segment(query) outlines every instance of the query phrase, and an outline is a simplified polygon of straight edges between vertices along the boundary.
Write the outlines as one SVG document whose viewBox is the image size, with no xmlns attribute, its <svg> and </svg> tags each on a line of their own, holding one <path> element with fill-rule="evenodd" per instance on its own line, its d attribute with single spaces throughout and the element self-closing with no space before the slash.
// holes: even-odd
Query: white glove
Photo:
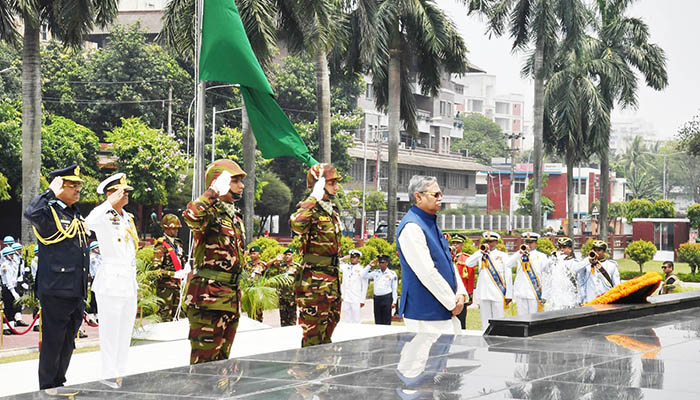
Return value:
<svg viewBox="0 0 700 400">
<path fill-rule="evenodd" d="M 316 183 L 315 183 L 310 196 L 315 198 L 318 200 L 322 200 L 323 197 L 325 193 L 325 187 L 326 181 L 325 177 L 320 177 Z"/>
<path fill-rule="evenodd" d="M 212 183 L 210 187 L 212 189 L 220 196 L 222 196 L 226 194 L 230 191 L 231 187 L 230 188 L 232 175 L 229 171 L 223 171 Z"/>
<path fill-rule="evenodd" d="M 177 271 L 175 271 L 173 277 L 180 280 L 186 279 L 189 272 L 190 271 L 186 271 L 184 268 Z"/>
<path fill-rule="evenodd" d="M 22 283 L 21 287 L 26 290 L 30 289 L 29 288 L 29 287 L 26 283 Z"/>
<path fill-rule="evenodd" d="M 23 276 L 19 275 L 16 281 L 17 282 L 23 282 Z"/>
<path fill-rule="evenodd" d="M 10 289 L 12 295 L 14 299 L 14 300 L 18 300 L 20 296 L 18 294 L 14 288 L 12 289 Z"/>
</svg>

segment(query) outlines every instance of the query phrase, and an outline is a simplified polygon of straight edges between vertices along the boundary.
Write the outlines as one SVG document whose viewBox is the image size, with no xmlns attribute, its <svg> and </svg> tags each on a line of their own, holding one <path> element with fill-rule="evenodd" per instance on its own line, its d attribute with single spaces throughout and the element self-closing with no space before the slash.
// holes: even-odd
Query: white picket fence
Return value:
<svg viewBox="0 0 700 400">
<path fill-rule="evenodd" d="M 509 216 L 501 215 L 438 215 L 437 221 L 441 230 L 464 230 L 468 229 L 495 230 L 501 231 L 509 229 Z M 532 229 L 532 216 L 514 216 L 514 224 L 513 229 Z"/>
</svg>

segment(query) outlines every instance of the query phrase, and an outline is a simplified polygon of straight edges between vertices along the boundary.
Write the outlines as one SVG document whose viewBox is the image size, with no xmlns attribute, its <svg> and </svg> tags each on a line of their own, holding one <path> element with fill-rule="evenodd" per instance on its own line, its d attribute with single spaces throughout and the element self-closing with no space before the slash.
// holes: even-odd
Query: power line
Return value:
<svg viewBox="0 0 700 400">
<path fill-rule="evenodd" d="M 57 81 L 57 83 L 65 83 L 86 84 L 132 84 L 141 83 L 164 82 L 172 82 L 172 79 L 159 79 L 155 80 L 149 80 L 127 81 Z"/>
<path fill-rule="evenodd" d="M 44 97 L 41 102 L 56 103 L 63 103 L 86 104 L 96 104 L 100 105 L 115 104 L 128 104 L 151 103 L 167 103 L 170 101 L 167 99 L 137 100 L 122 100 L 118 101 L 104 100 L 75 99 L 66 101 L 56 98 L 48 98 Z"/>
</svg>

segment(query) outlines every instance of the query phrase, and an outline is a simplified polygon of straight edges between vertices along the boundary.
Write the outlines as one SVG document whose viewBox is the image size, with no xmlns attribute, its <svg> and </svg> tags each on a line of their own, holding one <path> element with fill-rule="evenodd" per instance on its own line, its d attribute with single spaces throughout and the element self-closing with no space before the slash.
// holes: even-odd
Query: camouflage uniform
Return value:
<svg viewBox="0 0 700 400">
<path fill-rule="evenodd" d="M 244 228 L 241 214 L 233 205 L 219 201 L 217 193 L 212 189 L 208 189 L 197 199 L 189 203 L 183 215 L 185 221 L 192 231 L 194 239 L 193 250 L 196 273 L 190 282 L 184 301 L 190 325 L 189 338 L 191 345 L 191 364 L 227 359 L 234 339 L 240 316 L 239 302 L 240 294 L 238 283 L 241 271 L 241 261 L 244 256 Z M 228 160 L 217 160 L 212 166 L 224 161 L 234 165 L 241 172 L 234 175 L 245 175 L 238 165 Z M 207 186 L 215 177 L 210 177 L 211 165 L 207 171 Z"/>
<path fill-rule="evenodd" d="M 172 321 L 176 312 L 180 299 L 180 280 L 174 277 L 175 267 L 167 248 L 163 242 L 167 241 L 175 251 L 182 267 L 184 266 L 182 241 L 178 238 L 170 238 L 164 236 L 156 240 L 154 247 L 153 269 L 161 269 L 163 273 L 156 282 L 156 295 L 163 300 L 158 313 L 162 321 Z"/>
<path fill-rule="evenodd" d="M 295 301 L 294 287 L 290 286 L 277 289 L 279 301 L 279 309 L 281 326 L 289 326 L 296 325 L 297 312 Z M 295 277 L 297 273 L 300 269 L 301 265 L 295 262 L 288 264 L 283 260 L 273 262 L 266 272 L 266 276 L 270 277 L 282 274 L 289 276 Z"/>
<path fill-rule="evenodd" d="M 296 302 L 299 309 L 299 318 L 303 330 L 302 347 L 330 343 L 332 334 L 340 317 L 340 298 L 338 258 L 342 230 L 338 211 L 335 205 L 324 207 L 316 198 L 310 196 L 298 205 L 298 209 L 290 218 L 291 229 L 301 236 L 301 253 L 304 257 L 304 263 L 295 285 Z M 312 187 L 315 182 L 310 177 L 313 170 L 326 174 L 326 179 L 337 179 L 336 169 L 327 164 L 318 164 L 311 168 L 307 177 L 307 186 Z M 329 207 L 331 212 L 326 211 Z"/>
</svg>

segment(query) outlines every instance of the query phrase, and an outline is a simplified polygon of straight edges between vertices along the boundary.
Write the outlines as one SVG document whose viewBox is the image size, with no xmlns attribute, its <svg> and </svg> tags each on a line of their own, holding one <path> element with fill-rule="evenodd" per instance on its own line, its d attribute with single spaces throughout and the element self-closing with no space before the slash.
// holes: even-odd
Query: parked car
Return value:
<svg viewBox="0 0 700 400">
<path fill-rule="evenodd" d="M 386 240 L 387 239 L 388 231 L 388 225 L 385 223 L 380 223 L 376 229 L 374 233 L 375 238 L 376 237 L 381 238 Z"/>
</svg>

